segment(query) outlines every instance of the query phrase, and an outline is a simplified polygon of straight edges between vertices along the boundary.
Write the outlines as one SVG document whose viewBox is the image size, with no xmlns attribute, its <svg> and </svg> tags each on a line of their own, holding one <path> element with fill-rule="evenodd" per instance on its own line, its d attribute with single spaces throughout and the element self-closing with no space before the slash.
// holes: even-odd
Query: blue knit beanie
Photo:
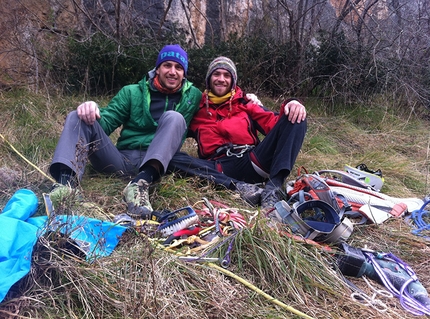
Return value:
<svg viewBox="0 0 430 319">
<path fill-rule="evenodd" d="M 156 63 L 156 70 L 163 62 L 168 61 L 173 61 L 178 63 L 183 67 L 185 76 L 187 74 L 188 64 L 188 56 L 186 52 L 179 45 L 175 44 L 173 45 L 167 45 L 163 47 L 159 53 Z"/>
<path fill-rule="evenodd" d="M 237 72 L 236 67 L 233 61 L 230 59 L 226 57 L 220 56 L 215 59 L 210 63 L 206 76 L 206 86 L 209 90 L 209 86 L 210 78 L 212 74 L 215 70 L 220 68 L 226 70 L 231 74 L 232 78 L 232 89 L 236 88 L 237 82 Z"/>
</svg>

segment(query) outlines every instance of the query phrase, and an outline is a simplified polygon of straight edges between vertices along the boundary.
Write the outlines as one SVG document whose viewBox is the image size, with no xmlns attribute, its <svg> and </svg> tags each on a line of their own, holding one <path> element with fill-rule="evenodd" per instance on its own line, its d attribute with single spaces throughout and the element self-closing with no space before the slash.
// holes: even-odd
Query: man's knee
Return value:
<svg viewBox="0 0 430 319">
<path fill-rule="evenodd" d="M 164 112 L 159 121 L 159 125 L 164 124 L 162 123 L 167 123 L 170 125 L 177 125 L 186 129 L 186 123 L 184 118 L 182 114 L 178 112 L 174 111 L 167 111 L 165 112 Z"/>
<path fill-rule="evenodd" d="M 281 129 L 285 129 L 289 131 L 296 132 L 300 132 L 303 134 L 305 134 L 307 130 L 307 121 L 306 119 L 302 121 L 299 123 L 293 123 L 290 121 L 289 121 L 287 116 L 281 116 L 279 122 L 278 120 L 277 124 Z"/>
<path fill-rule="evenodd" d="M 67 115 L 66 120 L 67 123 L 76 123 L 80 120 L 77 114 L 77 111 L 75 110 L 73 111 L 72 111 Z"/>
</svg>

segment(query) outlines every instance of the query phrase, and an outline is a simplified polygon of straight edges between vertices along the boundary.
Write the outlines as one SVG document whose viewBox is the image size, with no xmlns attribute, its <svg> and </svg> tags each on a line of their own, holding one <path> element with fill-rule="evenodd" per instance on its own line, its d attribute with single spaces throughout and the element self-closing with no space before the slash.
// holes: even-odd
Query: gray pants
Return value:
<svg viewBox="0 0 430 319">
<path fill-rule="evenodd" d="M 60 174 L 60 170 L 64 167 L 68 167 L 75 173 L 79 180 L 82 178 L 88 159 L 96 171 L 104 173 L 132 176 L 137 174 L 144 164 L 150 160 L 157 160 L 162 164 L 163 170 L 162 175 L 166 172 L 169 163 L 174 154 L 180 150 L 182 144 L 182 140 L 187 128 L 186 123 L 182 115 L 175 111 L 167 111 L 160 117 L 154 139 L 146 150 L 118 150 L 110 138 L 103 130 L 98 121 L 93 125 L 88 125 L 79 119 L 76 111 L 72 111 L 67 117 L 49 169 L 51 175 L 58 181 Z"/>
</svg>

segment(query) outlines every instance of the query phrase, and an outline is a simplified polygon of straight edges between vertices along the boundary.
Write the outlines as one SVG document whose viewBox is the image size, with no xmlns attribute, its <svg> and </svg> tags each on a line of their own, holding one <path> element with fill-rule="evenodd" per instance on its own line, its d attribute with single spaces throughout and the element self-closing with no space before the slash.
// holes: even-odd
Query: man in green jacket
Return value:
<svg viewBox="0 0 430 319">
<path fill-rule="evenodd" d="M 93 101 L 84 102 L 68 115 L 50 166 L 50 173 L 58 183 L 57 186 L 67 185 L 73 187 L 77 186 L 83 175 L 86 163 L 90 161 L 95 170 L 105 173 L 134 177 L 122 192 L 129 214 L 134 217 L 150 218 L 152 210 L 148 192 L 149 186 L 164 174 L 173 155 L 180 149 L 189 124 L 198 108 L 202 93 L 186 79 L 188 64 L 188 54 L 178 45 L 166 45 L 159 53 L 155 67 L 137 84 L 128 85 L 121 89 L 106 107 L 101 108 Z M 109 135 L 121 126 L 121 133 L 115 146 Z"/>
</svg>

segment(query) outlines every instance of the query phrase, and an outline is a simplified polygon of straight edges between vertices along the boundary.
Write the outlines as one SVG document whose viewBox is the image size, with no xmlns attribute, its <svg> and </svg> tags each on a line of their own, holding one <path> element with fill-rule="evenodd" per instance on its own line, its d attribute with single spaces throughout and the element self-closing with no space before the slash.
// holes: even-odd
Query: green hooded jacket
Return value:
<svg viewBox="0 0 430 319">
<path fill-rule="evenodd" d="M 109 135 L 122 125 L 122 128 L 116 145 L 118 149 L 131 149 L 129 150 L 141 149 L 146 150 L 153 139 L 158 124 L 152 117 L 150 111 L 150 103 L 151 97 L 149 83 L 146 76 L 136 84 L 124 86 L 110 102 L 107 107 L 100 108 L 100 117 L 99 122 L 106 134 Z M 185 80 L 182 89 L 182 96 L 180 101 L 176 106 L 175 110 L 183 115 L 188 127 L 193 115 L 197 112 L 202 93 L 187 80 Z M 166 107 L 170 96 L 166 95 Z"/>
</svg>

